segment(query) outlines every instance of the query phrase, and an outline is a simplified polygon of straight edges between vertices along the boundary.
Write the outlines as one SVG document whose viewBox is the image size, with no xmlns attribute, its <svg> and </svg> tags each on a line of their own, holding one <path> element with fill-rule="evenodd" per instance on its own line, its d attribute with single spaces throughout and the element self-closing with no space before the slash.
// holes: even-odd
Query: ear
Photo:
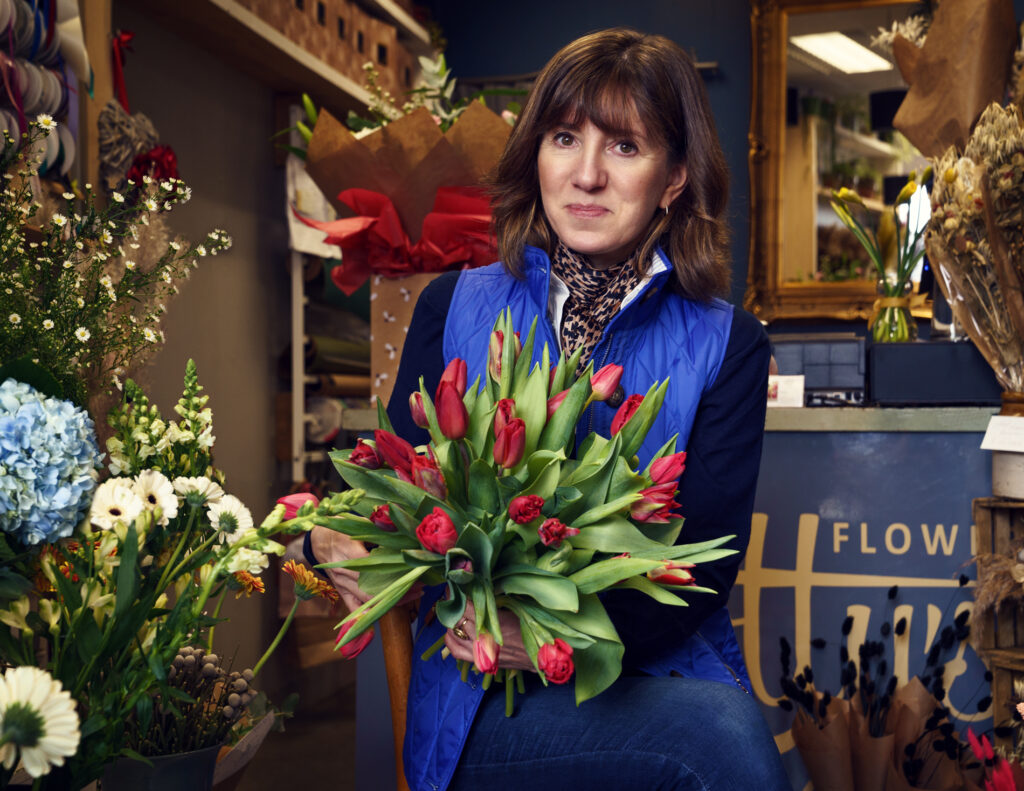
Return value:
<svg viewBox="0 0 1024 791">
<path fill-rule="evenodd" d="M 668 181 L 664 192 L 658 205 L 663 208 L 667 207 L 680 195 L 686 185 L 687 177 L 687 170 L 685 164 L 680 164 L 673 167 L 670 171 Z"/>
</svg>

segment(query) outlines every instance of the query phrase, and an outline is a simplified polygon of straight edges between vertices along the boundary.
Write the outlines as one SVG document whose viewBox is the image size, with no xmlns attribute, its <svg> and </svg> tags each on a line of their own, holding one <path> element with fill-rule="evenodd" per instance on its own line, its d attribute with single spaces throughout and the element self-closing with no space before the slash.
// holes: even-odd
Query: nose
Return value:
<svg viewBox="0 0 1024 791">
<path fill-rule="evenodd" d="M 582 144 L 573 174 L 573 185 L 586 192 L 591 192 L 602 189 L 606 184 L 607 176 L 602 155 L 602 146 L 592 144 L 588 142 Z"/>
</svg>

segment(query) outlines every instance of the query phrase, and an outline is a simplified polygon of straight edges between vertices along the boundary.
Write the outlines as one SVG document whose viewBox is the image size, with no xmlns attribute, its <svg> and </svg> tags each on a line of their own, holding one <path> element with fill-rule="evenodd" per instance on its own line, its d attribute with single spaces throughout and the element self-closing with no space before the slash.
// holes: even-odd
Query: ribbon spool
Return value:
<svg viewBox="0 0 1024 791">
<path fill-rule="evenodd" d="M 0 0 L 0 32 L 6 33 L 15 15 L 14 0 Z"/>
</svg>

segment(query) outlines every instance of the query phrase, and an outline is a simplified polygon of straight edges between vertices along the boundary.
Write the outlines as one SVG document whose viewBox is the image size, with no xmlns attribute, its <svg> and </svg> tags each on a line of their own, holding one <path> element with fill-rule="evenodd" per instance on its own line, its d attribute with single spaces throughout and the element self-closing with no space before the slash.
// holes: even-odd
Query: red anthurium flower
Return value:
<svg viewBox="0 0 1024 791">
<path fill-rule="evenodd" d="M 370 521 L 380 529 L 387 532 L 394 532 L 398 529 L 390 517 L 388 503 L 375 508 L 370 515 Z"/>
<path fill-rule="evenodd" d="M 448 493 L 443 475 L 435 461 L 431 458 L 426 456 L 416 456 L 413 460 L 411 473 L 412 483 L 438 499 L 444 499 Z"/>
<path fill-rule="evenodd" d="M 537 531 L 541 541 L 545 546 L 558 548 L 563 540 L 579 534 L 580 530 L 566 525 L 556 518 L 548 518 Z"/>
<path fill-rule="evenodd" d="M 544 504 L 544 500 L 535 494 L 515 497 L 509 504 L 508 510 L 510 518 L 515 522 L 519 524 L 526 524 L 532 521 L 538 517 Z"/>
<path fill-rule="evenodd" d="M 446 512 L 439 507 L 434 507 L 432 513 L 426 516 L 416 528 L 416 537 L 424 548 L 437 554 L 443 555 L 457 543 L 458 535 L 453 522 Z"/>
<path fill-rule="evenodd" d="M 620 406 L 613 419 L 611 427 L 611 433 L 614 437 L 621 429 L 633 416 L 639 408 L 643 401 L 644 395 L 635 394 L 628 397 L 624 403 Z"/>
<path fill-rule="evenodd" d="M 387 465 L 396 471 L 400 479 L 411 482 L 411 472 L 413 460 L 416 456 L 413 446 L 405 440 L 389 432 L 378 429 L 375 434 L 377 453 Z"/>
<path fill-rule="evenodd" d="M 649 487 L 640 492 L 641 499 L 633 503 L 630 508 L 630 517 L 637 521 L 643 522 L 666 523 L 673 517 L 672 510 L 679 507 L 678 503 L 673 500 L 677 487 L 676 481 L 671 480 L 667 482 Z"/>
<path fill-rule="evenodd" d="M 414 423 L 421 428 L 428 428 L 429 424 L 425 410 L 422 396 L 420 392 L 415 391 L 410 394 L 409 401 L 410 412 Z"/>
<path fill-rule="evenodd" d="M 611 397 L 619 385 L 620 380 L 623 373 L 623 367 L 615 364 L 607 364 L 594 374 L 591 378 L 591 388 L 593 392 L 593 400 L 600 401 L 604 401 Z"/>
<path fill-rule="evenodd" d="M 561 405 L 569 393 L 569 389 L 566 389 L 547 400 L 547 418 L 550 420 Z"/>
<path fill-rule="evenodd" d="M 361 439 L 359 439 L 349 458 L 350 462 L 367 469 L 377 469 L 381 467 L 383 460 L 374 449 Z"/>
<path fill-rule="evenodd" d="M 284 519 L 289 520 L 295 518 L 300 508 L 307 502 L 311 502 L 315 509 L 319 503 L 318 497 L 308 492 L 299 492 L 284 496 L 278 499 L 276 503 L 285 505 L 285 512 Z"/>
<path fill-rule="evenodd" d="M 496 435 L 494 447 L 494 460 L 505 469 L 510 469 L 516 466 L 522 458 L 525 446 L 525 422 L 519 418 L 514 418 L 505 425 L 500 433 Z"/>
<path fill-rule="evenodd" d="M 516 417 L 515 400 L 506 398 L 498 401 L 496 405 L 494 421 L 494 430 L 495 436 L 499 435 L 507 423 Z"/>
<path fill-rule="evenodd" d="M 555 638 L 554 642 L 541 645 L 538 651 L 537 659 L 539 668 L 549 682 L 556 684 L 564 684 L 569 680 L 574 672 L 574 664 L 572 659 L 573 648 L 560 638 Z"/>
<path fill-rule="evenodd" d="M 665 456 L 652 463 L 650 470 L 651 479 L 654 484 L 661 484 L 678 480 L 685 468 L 686 451 Z"/>
<path fill-rule="evenodd" d="M 495 674 L 498 668 L 498 657 L 500 652 L 500 648 L 492 635 L 486 632 L 480 632 L 474 642 L 474 656 L 477 669 L 481 672 L 487 674 Z"/>
<path fill-rule="evenodd" d="M 456 385 L 449 381 L 442 381 L 439 386 L 436 403 L 438 424 L 442 434 L 449 439 L 458 440 L 464 438 L 468 429 L 469 417 L 468 412 Z"/>
<path fill-rule="evenodd" d="M 688 569 L 694 568 L 694 564 L 687 563 L 679 561 L 666 561 L 664 565 L 647 573 L 647 577 L 653 582 L 671 585 L 693 585 L 696 583 L 695 579 Z"/>
<path fill-rule="evenodd" d="M 344 658 L 351 659 L 357 657 L 367 646 L 372 641 L 374 634 L 374 629 L 370 628 L 350 642 L 337 648 Z M 340 630 L 336 642 L 336 646 L 340 643 L 347 633 L 354 627 L 358 620 L 357 619 L 343 625 Z"/>
<path fill-rule="evenodd" d="M 466 362 L 459 358 L 453 358 L 448 364 L 440 380 L 437 392 L 437 401 L 440 397 L 440 387 L 446 382 L 453 385 L 460 399 L 465 395 L 467 384 L 467 369 Z"/>
</svg>

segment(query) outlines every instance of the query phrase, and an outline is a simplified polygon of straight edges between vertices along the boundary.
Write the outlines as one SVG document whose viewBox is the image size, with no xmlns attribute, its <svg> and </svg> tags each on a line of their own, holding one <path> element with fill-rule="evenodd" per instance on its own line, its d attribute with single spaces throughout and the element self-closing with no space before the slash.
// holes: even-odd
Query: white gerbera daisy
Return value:
<svg viewBox="0 0 1024 791">
<path fill-rule="evenodd" d="M 40 114 L 36 116 L 36 121 L 40 127 L 46 130 L 50 130 L 55 129 L 57 125 L 51 115 L 47 114 Z"/>
<path fill-rule="evenodd" d="M 127 525 L 136 519 L 145 507 L 143 501 L 132 489 L 130 480 L 122 478 L 110 478 L 96 489 L 90 512 L 90 520 L 93 525 L 105 530 L 112 529 L 118 522 Z"/>
<path fill-rule="evenodd" d="M 52 222 L 56 227 L 63 228 L 67 224 L 68 220 L 65 216 L 58 212 L 52 216 Z"/>
<path fill-rule="evenodd" d="M 22 320 L 20 315 L 17 313 L 11 313 L 8 318 L 8 319 L 11 324 L 16 326 L 20 324 Z"/>
<path fill-rule="evenodd" d="M 244 504 L 236 497 L 232 495 L 225 495 L 216 503 L 211 504 L 208 515 L 211 523 L 218 532 L 218 541 L 233 544 L 246 532 L 253 529 L 253 520 L 250 512 Z"/>
<path fill-rule="evenodd" d="M 140 473 L 135 480 L 131 490 L 142 500 L 147 510 L 152 511 L 159 506 L 162 516 L 158 524 L 165 527 L 177 514 L 178 506 L 178 500 L 171 483 L 163 474 L 156 470 L 148 469 Z"/>
<path fill-rule="evenodd" d="M 78 327 L 75 332 L 75 337 L 82 343 L 86 342 L 90 339 L 91 335 L 90 331 L 84 327 Z"/>
<path fill-rule="evenodd" d="M 178 477 L 172 482 L 175 492 L 199 504 L 206 503 L 215 503 L 225 496 L 222 488 L 216 483 L 205 477 Z M 172 428 L 176 425 L 172 423 Z"/>
<path fill-rule="evenodd" d="M 34 778 L 47 774 L 53 766 L 62 766 L 65 758 L 75 754 L 80 740 L 79 720 L 74 701 L 66 690 L 44 670 L 31 666 L 21 666 L 7 670 L 0 682 L 0 741 L 5 742 L 0 749 L 0 757 L 6 769 L 12 769 L 19 754 L 26 771 Z"/>
<path fill-rule="evenodd" d="M 55 325 L 52 319 L 43 319 L 42 325 L 45 330 L 49 330 L 53 329 Z"/>
<path fill-rule="evenodd" d="M 247 572 L 254 575 L 258 575 L 269 566 L 269 560 L 267 556 L 259 551 L 243 547 L 235 551 L 228 562 L 227 566 L 227 570 L 229 574 L 240 572 Z"/>
</svg>

